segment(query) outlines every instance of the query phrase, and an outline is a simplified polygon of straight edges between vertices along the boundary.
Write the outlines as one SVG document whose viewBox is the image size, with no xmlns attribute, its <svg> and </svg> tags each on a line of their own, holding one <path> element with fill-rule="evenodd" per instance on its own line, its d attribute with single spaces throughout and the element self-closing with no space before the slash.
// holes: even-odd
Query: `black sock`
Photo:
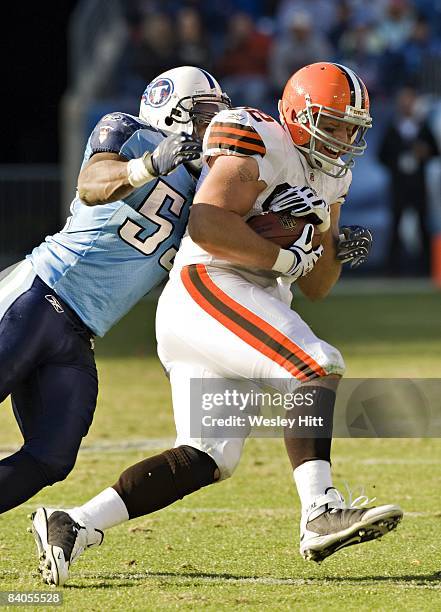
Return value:
<svg viewBox="0 0 441 612">
<path fill-rule="evenodd" d="M 130 519 L 153 512 L 169 505 L 188 494 L 214 482 L 217 466 L 213 459 L 203 452 L 188 446 L 180 446 L 144 460 L 130 467 L 122 473 L 120 477 L 113 487 L 125 503 Z"/>
<path fill-rule="evenodd" d="M 323 460 L 331 463 L 330 456 L 332 437 L 333 414 L 336 394 L 334 390 L 318 385 L 306 385 L 297 389 L 295 394 L 302 393 L 305 399 L 295 408 L 289 411 L 287 417 L 296 417 L 296 423 L 292 428 L 286 427 L 284 431 L 285 444 L 293 469 L 307 461 L 318 460 Z"/>
</svg>

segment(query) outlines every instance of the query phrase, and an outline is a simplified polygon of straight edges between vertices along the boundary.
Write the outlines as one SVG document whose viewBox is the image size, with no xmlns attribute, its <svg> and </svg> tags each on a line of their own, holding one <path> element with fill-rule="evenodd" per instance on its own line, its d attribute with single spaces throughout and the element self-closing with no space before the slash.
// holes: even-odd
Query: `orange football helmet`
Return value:
<svg viewBox="0 0 441 612">
<path fill-rule="evenodd" d="M 334 63 L 322 62 L 306 66 L 295 73 L 287 82 L 279 105 L 280 119 L 288 130 L 295 146 L 307 156 L 310 165 L 335 178 L 344 176 L 355 163 L 353 158 L 363 154 L 367 146 L 365 136 L 367 129 L 373 125 L 369 110 L 369 95 L 363 82 L 350 68 Z M 334 137 L 319 127 L 322 116 L 353 126 L 353 132 L 349 143 Z M 334 154 L 338 150 L 343 157 L 328 156 L 323 151 L 317 151 L 318 140 Z"/>
</svg>

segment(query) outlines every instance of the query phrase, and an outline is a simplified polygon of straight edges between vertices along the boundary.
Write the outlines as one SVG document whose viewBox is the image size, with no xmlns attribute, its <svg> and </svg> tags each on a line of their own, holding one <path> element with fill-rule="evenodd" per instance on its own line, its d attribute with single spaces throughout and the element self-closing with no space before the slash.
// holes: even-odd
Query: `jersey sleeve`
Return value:
<svg viewBox="0 0 441 612">
<path fill-rule="evenodd" d="M 133 117 L 123 113 L 113 113 L 104 116 L 97 124 L 92 132 L 90 139 L 91 155 L 101 152 L 111 152 L 120 154 L 122 147 L 133 134 L 144 127 L 144 126 Z"/>
<path fill-rule="evenodd" d="M 247 156 L 256 160 L 259 168 L 259 178 L 268 183 L 274 178 L 274 158 L 272 146 L 268 146 L 269 139 L 265 129 L 268 125 L 259 127 L 259 124 L 246 109 L 233 109 L 220 112 L 214 117 L 206 131 L 203 144 L 203 154 L 205 158 L 222 155 Z M 268 117 L 274 126 L 278 125 L 272 118 Z"/>
</svg>

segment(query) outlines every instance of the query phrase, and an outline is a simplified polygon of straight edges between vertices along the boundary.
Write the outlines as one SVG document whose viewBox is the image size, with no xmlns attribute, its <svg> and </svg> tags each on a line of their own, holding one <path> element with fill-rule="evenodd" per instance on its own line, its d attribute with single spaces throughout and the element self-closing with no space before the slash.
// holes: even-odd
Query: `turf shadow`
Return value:
<svg viewBox="0 0 441 612">
<path fill-rule="evenodd" d="M 199 580 L 209 582 L 224 581 L 253 583 L 265 585 L 289 585 L 293 586 L 308 585 L 324 585 L 328 583 L 339 582 L 360 584 L 364 583 L 368 584 L 379 582 L 396 584 L 414 582 L 419 585 L 430 585 L 434 583 L 441 583 L 441 571 L 425 575 L 419 574 L 412 574 L 389 576 L 380 575 L 368 576 L 326 576 L 303 578 L 281 578 L 269 576 L 258 576 L 227 573 L 192 572 L 137 572 L 119 572 L 113 574 L 97 572 L 83 573 L 76 579 L 105 581 L 103 584 L 93 585 L 84 585 L 74 584 L 66 585 L 66 588 L 77 589 L 92 588 L 96 589 L 129 586 L 134 586 L 141 581 L 151 578 L 158 579 Z"/>
</svg>

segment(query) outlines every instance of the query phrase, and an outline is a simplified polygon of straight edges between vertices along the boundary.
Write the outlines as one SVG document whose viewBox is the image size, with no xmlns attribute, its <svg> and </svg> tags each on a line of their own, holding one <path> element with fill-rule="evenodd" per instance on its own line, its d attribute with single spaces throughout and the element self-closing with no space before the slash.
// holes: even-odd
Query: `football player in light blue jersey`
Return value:
<svg viewBox="0 0 441 612">
<path fill-rule="evenodd" d="M 98 387 L 92 340 L 93 335 L 103 335 L 142 297 L 166 278 L 184 232 L 197 178 L 202 135 L 211 118 L 231 103 L 213 77 L 205 71 L 194 67 L 181 67 L 163 73 L 149 84 L 142 98 L 139 118 L 119 112 L 106 115 L 98 123 L 89 138 L 78 180 L 78 190 L 65 227 L 57 234 L 50 236 L 23 261 L 0 274 L 0 401 L 11 395 L 13 409 L 25 442 L 17 453 L 0 461 L 0 514 L 22 503 L 44 487 L 64 479 L 73 468 L 82 437 L 86 435 L 93 418 Z"/>
<path fill-rule="evenodd" d="M 78 182 L 78 193 L 71 206 L 72 215 L 61 232 L 47 238 L 29 257 L 35 271 L 80 317 L 93 333 L 101 336 L 125 314 L 137 301 L 165 278 L 170 268 L 185 228 L 197 178 L 192 167 L 182 162 L 191 162 L 199 157 L 200 143 L 201 132 L 218 110 L 227 106 L 229 101 L 211 75 L 197 68 L 183 67 L 164 72 L 148 86 L 142 98 L 139 118 L 121 113 L 108 114 L 97 124 L 88 141 Z M 164 140 L 166 132 L 177 133 Z"/>
</svg>

